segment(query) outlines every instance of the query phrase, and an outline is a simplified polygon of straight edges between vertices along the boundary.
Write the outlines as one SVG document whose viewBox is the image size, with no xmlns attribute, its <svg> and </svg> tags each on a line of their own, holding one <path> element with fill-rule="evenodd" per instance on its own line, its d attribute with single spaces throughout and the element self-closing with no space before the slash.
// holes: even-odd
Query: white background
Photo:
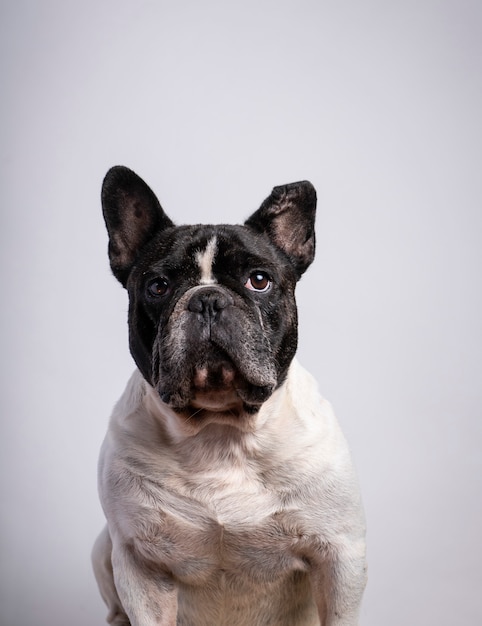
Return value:
<svg viewBox="0 0 482 626">
<path fill-rule="evenodd" d="M 2 355 L 0 617 L 2 626 L 102 625 L 106 614 L 90 569 L 90 547 L 104 520 L 96 494 L 96 460 L 110 411 L 134 366 L 127 348 L 126 294 L 110 274 L 98 193 L 104 173 L 114 164 L 126 164 L 146 178 L 175 222 L 240 222 L 256 209 L 273 186 L 306 178 L 317 186 L 319 201 L 317 260 L 297 289 L 301 321 L 299 359 L 317 376 L 322 393 L 332 401 L 351 446 L 361 481 L 369 529 L 369 582 L 362 610 L 361 626 L 469 626 L 481 623 L 482 433 L 481 319 L 482 151 L 482 5 L 479 0 L 356 0 L 130 1 L 18 0 L 2 4 L 0 20 L 1 105 L 1 351 Z"/>
</svg>

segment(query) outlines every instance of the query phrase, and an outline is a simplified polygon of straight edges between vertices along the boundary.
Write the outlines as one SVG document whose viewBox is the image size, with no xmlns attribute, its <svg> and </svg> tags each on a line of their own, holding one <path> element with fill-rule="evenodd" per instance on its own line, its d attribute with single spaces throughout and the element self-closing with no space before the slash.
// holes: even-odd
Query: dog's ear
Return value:
<svg viewBox="0 0 482 626">
<path fill-rule="evenodd" d="M 245 225 L 259 232 L 266 234 L 273 244 L 287 256 L 293 265 L 299 278 L 314 260 L 315 248 L 315 231 L 314 227 L 317 197 L 315 189 L 309 181 L 302 181 L 282 186 L 275 187 L 269 197 L 264 201 L 259 209 L 246 221 Z"/>
<path fill-rule="evenodd" d="M 156 196 L 144 181 L 131 170 L 122 166 L 117 166 L 110 169 L 104 178 L 101 194 L 103 213 L 109 237 L 109 245 L 108 250 L 111 268 L 115 276 L 125 287 L 131 269 L 141 248 L 158 232 L 174 225 L 164 212 Z"/>
</svg>

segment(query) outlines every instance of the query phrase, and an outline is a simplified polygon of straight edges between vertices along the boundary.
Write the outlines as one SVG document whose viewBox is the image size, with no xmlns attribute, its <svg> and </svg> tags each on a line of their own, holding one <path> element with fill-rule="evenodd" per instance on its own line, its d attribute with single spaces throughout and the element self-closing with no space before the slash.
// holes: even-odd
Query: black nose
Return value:
<svg viewBox="0 0 482 626">
<path fill-rule="evenodd" d="M 220 312 L 231 304 L 233 304 L 232 298 L 226 293 L 217 288 L 211 287 L 208 287 L 197 290 L 189 300 L 188 307 L 189 311 L 200 314 L 207 320 L 214 320 L 219 316 Z"/>
</svg>

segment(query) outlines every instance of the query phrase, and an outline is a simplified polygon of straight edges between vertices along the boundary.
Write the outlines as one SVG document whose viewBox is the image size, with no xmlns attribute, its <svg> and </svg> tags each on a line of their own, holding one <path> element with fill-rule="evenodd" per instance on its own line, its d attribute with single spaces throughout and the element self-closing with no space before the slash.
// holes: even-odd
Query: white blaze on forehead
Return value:
<svg viewBox="0 0 482 626">
<path fill-rule="evenodd" d="M 199 250 L 196 254 L 196 259 L 201 273 L 200 284 L 212 284 L 216 282 L 212 272 L 213 264 L 217 249 L 217 240 L 214 235 L 208 242 L 204 250 Z"/>
</svg>

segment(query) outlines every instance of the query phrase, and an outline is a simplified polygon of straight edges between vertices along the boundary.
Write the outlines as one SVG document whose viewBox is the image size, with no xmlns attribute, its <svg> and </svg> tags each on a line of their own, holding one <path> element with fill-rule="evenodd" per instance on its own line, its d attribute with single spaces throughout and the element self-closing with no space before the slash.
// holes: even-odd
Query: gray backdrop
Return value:
<svg viewBox="0 0 482 626">
<path fill-rule="evenodd" d="M 287 0 L 199 1 L 107 1 L 20 0 L 2 4 L 0 23 L 1 101 L 1 361 L 1 626 L 102 625 L 105 614 L 90 568 L 89 549 L 104 520 L 96 495 L 96 459 L 111 408 L 133 367 L 127 346 L 125 293 L 110 274 L 99 200 L 100 181 L 111 164 L 128 164 L 149 182 L 175 221 L 241 221 L 255 210 L 274 185 L 308 178 L 319 191 L 318 256 L 298 289 L 301 323 L 299 358 L 317 377 L 322 393 L 332 401 L 353 450 L 362 485 L 369 528 L 369 582 L 362 610 L 361 626 L 446 626 L 482 624 L 481 589 L 482 466 L 481 443 L 481 217 L 482 5 L 478 0 L 332 1 Z"/>
</svg>

